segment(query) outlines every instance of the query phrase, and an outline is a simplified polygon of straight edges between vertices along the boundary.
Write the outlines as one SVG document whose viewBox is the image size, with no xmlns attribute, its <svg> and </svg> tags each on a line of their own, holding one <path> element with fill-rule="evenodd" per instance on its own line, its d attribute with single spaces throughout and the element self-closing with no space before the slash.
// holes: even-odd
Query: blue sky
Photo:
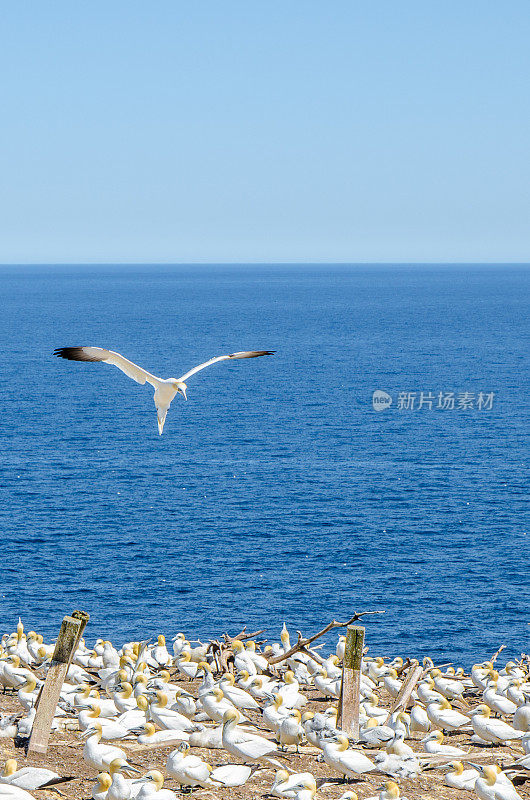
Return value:
<svg viewBox="0 0 530 800">
<path fill-rule="evenodd" d="M 529 55 L 530 21 L 527 2 L 356 2 L 352 0 L 280 2 L 136 2 L 9 3 L 2 8 L 0 164 L 0 262 L 435 261 L 530 261 Z"/>
</svg>

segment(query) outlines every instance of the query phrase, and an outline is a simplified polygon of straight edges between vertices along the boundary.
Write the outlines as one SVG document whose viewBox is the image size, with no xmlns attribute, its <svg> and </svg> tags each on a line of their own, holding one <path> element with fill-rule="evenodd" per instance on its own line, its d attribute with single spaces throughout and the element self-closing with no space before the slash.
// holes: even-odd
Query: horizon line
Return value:
<svg viewBox="0 0 530 800">
<path fill-rule="evenodd" d="M 505 261 L 493 260 L 485 261 L 473 260 L 451 261 L 396 261 L 392 260 L 376 261 L 365 260 L 361 261 L 271 261 L 266 260 L 254 261 L 145 261 L 34 261 L 22 262 L 10 261 L 0 262 L 0 267 L 44 267 L 67 266 L 77 267 L 92 266 L 124 267 L 131 266 L 262 266 L 476 266 L 530 266 L 530 261 Z"/>
</svg>

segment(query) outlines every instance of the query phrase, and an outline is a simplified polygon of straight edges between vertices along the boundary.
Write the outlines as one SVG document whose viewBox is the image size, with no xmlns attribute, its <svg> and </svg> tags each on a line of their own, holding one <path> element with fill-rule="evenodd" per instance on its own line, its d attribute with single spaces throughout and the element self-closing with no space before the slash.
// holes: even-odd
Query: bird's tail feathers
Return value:
<svg viewBox="0 0 530 800">
<path fill-rule="evenodd" d="M 167 409 L 157 408 L 157 415 L 158 429 L 159 435 L 162 435 L 163 430 L 166 417 L 167 413 Z"/>
</svg>

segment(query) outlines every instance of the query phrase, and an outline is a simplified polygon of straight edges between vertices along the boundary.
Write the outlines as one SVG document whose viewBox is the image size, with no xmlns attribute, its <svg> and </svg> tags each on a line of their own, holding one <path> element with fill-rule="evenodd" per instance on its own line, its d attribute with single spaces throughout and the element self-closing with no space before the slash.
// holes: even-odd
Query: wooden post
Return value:
<svg viewBox="0 0 530 800">
<path fill-rule="evenodd" d="M 417 660 L 412 660 L 406 679 L 404 679 L 403 683 L 384 724 L 387 724 L 393 713 L 394 713 L 402 708 L 406 709 L 413 691 L 424 670 Z"/>
<path fill-rule="evenodd" d="M 345 734 L 359 740 L 359 714 L 361 670 L 365 628 L 356 626 L 348 626 L 346 639 L 339 707 L 339 713 L 340 727 Z"/>
<path fill-rule="evenodd" d="M 84 629 L 89 618 L 88 613 L 75 611 L 71 616 L 65 616 L 63 620 L 45 682 L 41 690 L 28 748 L 28 752 L 46 754 L 52 724 L 63 683 L 68 671 L 71 659 Z"/>
</svg>

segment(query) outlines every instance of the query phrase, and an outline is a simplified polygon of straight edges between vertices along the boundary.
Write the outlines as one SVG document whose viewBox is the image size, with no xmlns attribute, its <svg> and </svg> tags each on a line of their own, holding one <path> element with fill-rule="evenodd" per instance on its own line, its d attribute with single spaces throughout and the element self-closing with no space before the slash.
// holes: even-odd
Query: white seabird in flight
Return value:
<svg viewBox="0 0 530 800">
<path fill-rule="evenodd" d="M 159 434 L 162 434 L 167 412 L 174 397 L 180 392 L 187 399 L 186 391 L 187 387 L 185 380 L 201 370 L 217 362 L 230 359 L 239 359 L 254 358 L 267 355 L 272 355 L 275 351 L 243 351 L 215 357 L 191 369 L 179 378 L 162 379 L 150 373 L 127 359 L 119 353 L 98 347 L 86 346 L 66 347 L 56 349 L 53 354 L 65 359 L 77 361 L 100 362 L 111 364 L 117 367 L 128 376 L 140 384 L 150 383 L 155 389 L 154 400 L 157 411 L 158 427 Z"/>
</svg>

